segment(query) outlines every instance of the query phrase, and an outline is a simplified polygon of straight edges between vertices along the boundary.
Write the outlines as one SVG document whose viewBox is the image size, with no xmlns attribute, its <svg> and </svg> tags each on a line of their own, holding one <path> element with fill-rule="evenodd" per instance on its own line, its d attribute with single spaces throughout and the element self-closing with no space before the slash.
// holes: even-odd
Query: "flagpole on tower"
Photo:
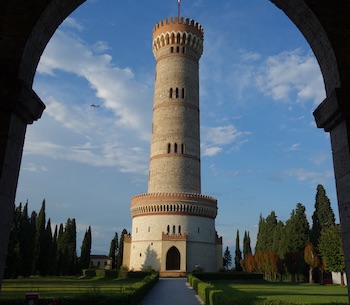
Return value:
<svg viewBox="0 0 350 305">
<path fill-rule="evenodd" d="M 178 0 L 178 20 L 180 20 L 180 10 L 181 0 Z"/>
</svg>

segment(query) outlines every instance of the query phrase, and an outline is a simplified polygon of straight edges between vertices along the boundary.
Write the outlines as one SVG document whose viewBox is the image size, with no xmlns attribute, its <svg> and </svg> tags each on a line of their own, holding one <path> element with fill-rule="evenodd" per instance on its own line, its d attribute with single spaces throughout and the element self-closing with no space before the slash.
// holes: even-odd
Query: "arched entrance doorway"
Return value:
<svg viewBox="0 0 350 305">
<path fill-rule="evenodd" d="M 166 270 L 180 270 L 180 258 L 181 256 L 179 250 L 174 246 L 168 250 L 166 257 Z"/>
</svg>

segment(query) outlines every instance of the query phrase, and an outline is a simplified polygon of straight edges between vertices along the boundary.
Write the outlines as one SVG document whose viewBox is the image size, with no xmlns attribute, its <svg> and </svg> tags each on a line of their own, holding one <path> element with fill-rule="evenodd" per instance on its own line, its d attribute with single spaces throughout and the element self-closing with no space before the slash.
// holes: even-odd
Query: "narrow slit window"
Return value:
<svg viewBox="0 0 350 305">
<path fill-rule="evenodd" d="M 182 96 L 181 96 L 184 100 L 185 96 L 185 90 L 186 89 L 182 88 Z"/>
<path fill-rule="evenodd" d="M 184 144 L 181 144 L 181 154 L 184 154 L 185 152 L 185 148 Z"/>
<path fill-rule="evenodd" d="M 175 143 L 174 146 L 174 153 L 177 153 L 178 147 L 177 148 L 177 143 Z"/>
<path fill-rule="evenodd" d="M 180 51 L 180 49 L 178 45 L 176 48 L 176 52 L 179 53 Z"/>
<path fill-rule="evenodd" d="M 174 53 L 174 47 L 171 47 L 170 50 L 171 53 Z"/>
<path fill-rule="evenodd" d="M 173 88 L 170 88 L 169 95 L 170 98 L 172 98 L 173 94 Z"/>
<path fill-rule="evenodd" d="M 179 224 L 178 229 L 178 233 L 181 234 L 181 226 Z"/>
<path fill-rule="evenodd" d="M 179 90 L 177 87 L 175 93 L 176 98 L 179 98 Z"/>
<path fill-rule="evenodd" d="M 168 143 L 168 147 L 167 152 L 170 153 L 171 153 L 171 145 L 172 144 Z"/>
<path fill-rule="evenodd" d="M 167 229 L 167 233 L 171 232 L 170 231 L 170 226 L 168 224 Z"/>
<path fill-rule="evenodd" d="M 173 234 L 177 233 L 176 232 L 176 228 L 174 224 L 173 229 Z"/>
</svg>

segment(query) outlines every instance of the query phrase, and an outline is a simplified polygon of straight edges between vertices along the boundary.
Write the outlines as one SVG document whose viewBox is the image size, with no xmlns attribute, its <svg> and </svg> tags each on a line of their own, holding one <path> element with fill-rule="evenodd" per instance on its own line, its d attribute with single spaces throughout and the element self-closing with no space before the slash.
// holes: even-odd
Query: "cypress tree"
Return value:
<svg viewBox="0 0 350 305">
<path fill-rule="evenodd" d="M 232 257 L 230 252 L 228 248 L 228 247 L 227 245 L 225 252 L 224 251 L 223 264 L 224 266 L 227 271 L 229 270 L 232 263 Z"/>
<path fill-rule="evenodd" d="M 45 263 L 45 259 L 43 256 L 43 251 L 45 235 L 45 226 L 46 222 L 45 217 L 45 198 L 42 203 L 42 206 L 39 212 L 38 217 L 36 223 L 36 234 L 35 238 L 34 255 L 33 274 L 37 274 L 41 270 L 44 268 L 40 265 Z"/>
<path fill-rule="evenodd" d="M 57 268 L 55 274 L 57 275 L 61 275 L 66 274 L 66 271 L 64 267 L 66 263 L 66 243 L 63 225 L 62 222 L 59 227 L 58 235 L 57 240 Z"/>
<path fill-rule="evenodd" d="M 80 267 L 83 269 L 88 269 L 90 264 L 91 244 L 92 246 L 91 233 L 91 229 L 90 225 L 88 229 L 85 233 L 81 248 Z"/>
<path fill-rule="evenodd" d="M 72 219 L 68 219 L 67 221 L 65 233 L 66 234 L 67 246 L 67 252 L 68 258 L 67 256 L 68 262 L 67 271 L 67 275 L 75 275 L 77 272 L 77 264 L 76 243 L 76 223 L 74 218 Z"/>
<path fill-rule="evenodd" d="M 270 251 L 273 249 L 274 243 L 274 236 L 277 225 L 277 217 L 274 211 L 272 211 L 269 216 L 265 219 L 260 215 L 259 225 L 256 245 L 255 250 L 256 253 L 262 251 Z"/>
<path fill-rule="evenodd" d="M 116 257 L 118 249 L 118 233 L 116 232 L 114 237 L 111 241 L 110 245 L 109 256 L 112 260 L 112 264 L 111 265 L 112 269 L 115 269 L 116 265 Z"/>
<path fill-rule="evenodd" d="M 327 197 L 325 189 L 322 185 L 318 185 L 315 200 L 315 208 L 314 212 L 312 216 L 312 226 L 310 236 L 312 244 L 317 247 L 319 238 L 321 234 L 322 229 L 335 225 L 335 217 L 333 212 L 329 198 Z"/>
<path fill-rule="evenodd" d="M 119 247 L 116 258 L 116 266 L 115 266 L 118 271 L 121 267 L 123 263 L 123 259 L 124 245 L 124 237 L 127 233 L 127 231 L 128 230 L 124 229 L 123 230 L 120 237 Z"/>
<path fill-rule="evenodd" d="M 240 249 L 240 243 L 239 234 L 239 230 L 237 230 L 236 241 L 235 259 L 235 270 L 238 271 L 242 271 L 241 261 L 242 259 L 242 253 Z"/>
<path fill-rule="evenodd" d="M 250 239 L 249 232 L 245 231 L 244 233 L 243 246 L 243 251 L 244 261 L 247 257 L 249 253 L 250 254 L 252 253 Z"/>
<path fill-rule="evenodd" d="M 287 270 L 292 276 L 292 281 L 295 281 L 296 274 L 302 273 L 306 267 L 304 259 L 304 249 L 309 241 L 309 226 L 305 212 L 305 207 L 300 203 L 298 203 L 296 209 L 292 209 L 291 217 L 287 220 L 285 228 L 287 249 L 284 258 Z"/>
<path fill-rule="evenodd" d="M 45 276 L 49 275 L 50 273 L 50 268 L 52 261 L 52 252 L 51 254 L 52 246 L 52 237 L 51 220 L 49 219 L 46 226 L 42 239 L 41 248 L 39 270 L 40 275 Z"/>
</svg>

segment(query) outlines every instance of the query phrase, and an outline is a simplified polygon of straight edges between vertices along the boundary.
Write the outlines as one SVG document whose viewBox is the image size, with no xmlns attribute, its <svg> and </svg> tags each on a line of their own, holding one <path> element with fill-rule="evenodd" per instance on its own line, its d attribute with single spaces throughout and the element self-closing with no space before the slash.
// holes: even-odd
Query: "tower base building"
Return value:
<svg viewBox="0 0 350 305">
<path fill-rule="evenodd" d="M 196 22 L 189 19 L 169 18 L 158 23 L 153 30 L 153 52 L 156 59 L 152 136 L 148 193 L 135 196 L 131 201 L 132 230 L 131 235 L 125 236 L 123 264 L 135 271 L 152 268 L 164 275 L 182 275 L 197 269 L 216 273 L 222 266 L 222 239 L 218 237 L 215 227 L 215 220 L 217 213 L 217 199 L 201 194 L 199 100 L 199 60 L 203 51 L 203 28 Z"/>
</svg>

